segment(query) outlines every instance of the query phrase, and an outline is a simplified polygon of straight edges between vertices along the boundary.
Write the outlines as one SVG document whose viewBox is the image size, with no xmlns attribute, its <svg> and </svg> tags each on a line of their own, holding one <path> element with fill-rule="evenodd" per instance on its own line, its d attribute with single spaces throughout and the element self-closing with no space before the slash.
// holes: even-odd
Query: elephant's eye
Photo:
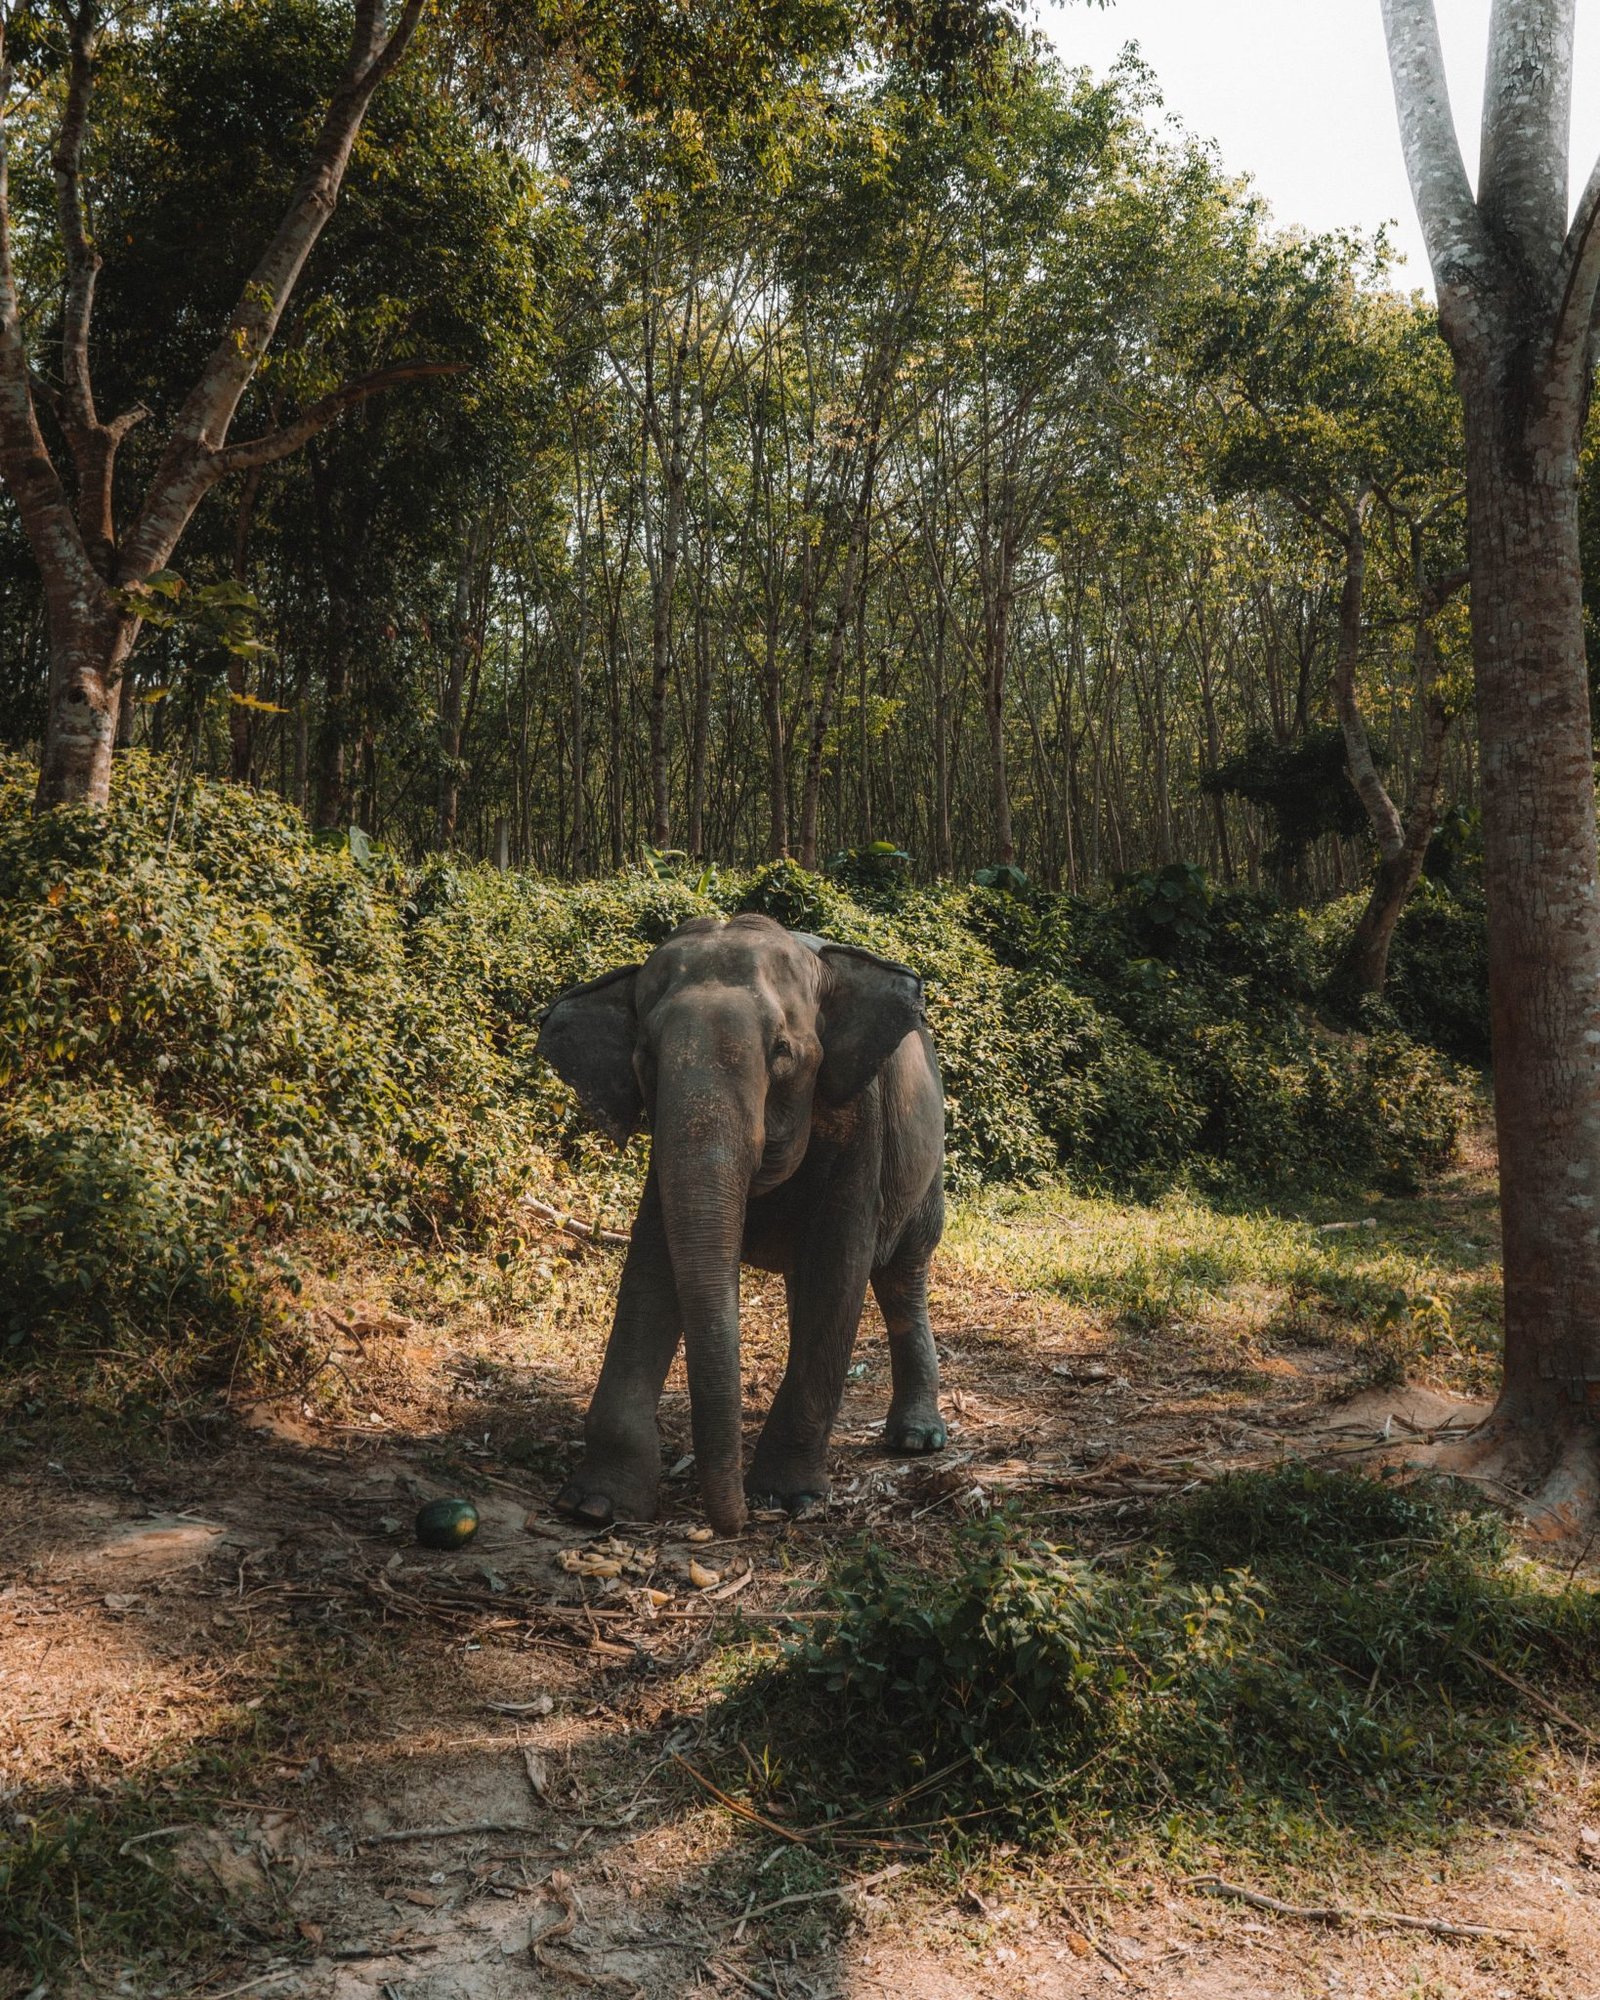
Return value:
<svg viewBox="0 0 1600 2000">
<path fill-rule="evenodd" d="M 781 1034 L 773 1044 L 772 1059 L 775 1064 L 785 1065 L 793 1061 L 796 1053 L 792 1046 Z"/>
</svg>

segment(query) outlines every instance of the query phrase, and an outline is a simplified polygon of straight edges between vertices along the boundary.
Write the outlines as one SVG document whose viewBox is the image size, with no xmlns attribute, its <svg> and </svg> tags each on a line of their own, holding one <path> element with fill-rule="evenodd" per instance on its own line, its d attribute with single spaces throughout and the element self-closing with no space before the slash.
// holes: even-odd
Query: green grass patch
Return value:
<svg viewBox="0 0 1600 2000">
<path fill-rule="evenodd" d="M 1418 1361 L 1439 1362 L 1470 1388 L 1484 1379 L 1499 1350 L 1498 1264 L 1487 1217 L 1471 1217 L 1481 1234 L 1452 1234 L 1419 1203 L 1374 1202 L 1368 1210 L 1378 1226 L 1328 1230 L 1316 1219 L 1227 1206 L 1179 1192 L 1151 1205 L 1076 1194 L 1064 1186 L 986 1192 L 958 1205 L 950 1218 L 944 1249 L 964 1266 L 1104 1315 L 1130 1334 L 1197 1325 L 1240 1336 L 1303 1342 L 1356 1340 L 1370 1346 L 1382 1372 Z"/>
<path fill-rule="evenodd" d="M 729 1697 L 747 1748 L 763 1744 L 773 1792 L 801 1822 L 916 1831 L 934 1844 L 1150 1838 L 1179 1862 L 1223 1846 L 1284 1863 L 1337 1860 L 1341 1843 L 1436 1843 L 1465 1821 L 1516 1817 L 1523 1804 L 1541 1719 L 1505 1677 L 1590 1706 L 1600 1655 L 1600 1596 L 1549 1587 L 1543 1573 L 1515 1558 L 1503 1523 L 1451 1489 L 1291 1467 L 1222 1480 L 1164 1515 L 1144 1549 L 1108 1563 L 1042 1540 L 1022 1520 L 998 1517 L 961 1527 L 942 1569 L 905 1565 L 869 1546 L 848 1562 L 834 1586 L 834 1621 Z"/>
</svg>

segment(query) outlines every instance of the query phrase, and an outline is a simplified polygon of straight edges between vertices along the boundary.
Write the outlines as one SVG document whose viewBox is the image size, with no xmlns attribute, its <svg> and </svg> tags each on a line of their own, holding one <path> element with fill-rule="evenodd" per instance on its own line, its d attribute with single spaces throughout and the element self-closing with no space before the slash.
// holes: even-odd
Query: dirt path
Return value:
<svg viewBox="0 0 1600 2000">
<path fill-rule="evenodd" d="M 586 1539 L 546 1511 L 594 1354 L 518 1358 L 491 1325 L 443 1341 L 355 1298 L 329 1309 L 341 1415 L 310 1400 L 133 1461 L 29 1459 L 0 1493 L 0 1805 L 15 1825 L 71 1796 L 100 1840 L 52 1863 L 42 1919 L 73 1950 L 51 1993 L 259 1995 L 274 2000 L 490 2000 L 536 1993 L 950 1996 L 1135 1994 L 1592 2000 L 1600 1988 L 1600 1793 L 1588 1759 L 1551 1737 L 1548 1784 L 1530 1824 L 1461 1842 L 1443 1866 L 1376 1857 L 1351 1878 L 1360 1905 L 1516 1934 L 1502 1941 L 1301 1922 L 1185 1887 L 1146 1868 L 998 1853 L 964 1876 L 889 1845 L 827 1857 L 797 1829 L 730 1810 L 701 1784 L 708 1702 L 738 1660 L 804 1628 L 833 1543 L 861 1531 L 906 1546 L 1008 1493 L 1076 1534 L 1113 1542 L 1153 1499 L 1231 1466 L 1270 1462 L 1287 1450 L 1361 1460 L 1388 1420 L 1428 1427 L 1458 1407 L 1427 1390 L 1332 1401 L 1351 1368 L 1349 1352 L 1305 1346 L 1228 1361 L 1172 1341 L 1114 1339 L 1091 1321 L 945 1264 L 938 1294 L 952 1447 L 937 1463 L 895 1463 L 876 1451 L 888 1364 L 877 1322 L 866 1326 L 838 1437 L 835 1505 L 817 1522 L 761 1521 L 738 1543 L 705 1542 L 684 1476 L 663 1526 Z M 433 1555 L 416 1547 L 409 1524 L 422 1499 L 463 1490 L 478 1499 L 483 1527 L 465 1551 Z M 756 1291 L 748 1308 L 752 1418 L 777 1379 L 776 1295 Z M 142 1851 L 174 1854 L 178 1889 L 144 1911 Z M 676 1380 L 664 1415 L 670 1446 L 685 1450 L 687 1405 Z M 44 1994 L 26 1967 L 0 1972 L 0 1995 Z"/>
</svg>

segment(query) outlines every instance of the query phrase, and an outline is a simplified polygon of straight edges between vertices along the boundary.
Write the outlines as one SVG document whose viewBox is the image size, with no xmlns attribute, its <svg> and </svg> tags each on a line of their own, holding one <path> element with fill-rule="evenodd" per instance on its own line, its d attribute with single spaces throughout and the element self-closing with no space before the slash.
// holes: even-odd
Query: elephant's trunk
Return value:
<svg viewBox="0 0 1600 2000">
<path fill-rule="evenodd" d="M 760 1149 L 759 1134 L 732 1092 L 715 1090 L 700 1082 L 674 1091 L 662 1085 L 654 1121 L 654 1155 L 684 1336 L 695 1456 L 702 1499 L 710 1522 L 722 1534 L 738 1533 L 747 1519 L 742 1474 L 742 1399 L 739 1334 L 739 1267 L 748 1190 Z"/>
</svg>

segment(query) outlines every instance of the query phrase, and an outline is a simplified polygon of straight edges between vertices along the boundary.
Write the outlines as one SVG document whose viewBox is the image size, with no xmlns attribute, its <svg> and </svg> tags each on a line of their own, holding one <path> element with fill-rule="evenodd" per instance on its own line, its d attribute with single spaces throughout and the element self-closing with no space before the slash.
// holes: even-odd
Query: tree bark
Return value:
<svg viewBox="0 0 1600 2000">
<path fill-rule="evenodd" d="M 281 457 L 380 384 L 380 378 L 336 392 L 282 433 L 230 449 L 227 432 L 336 201 L 353 144 L 373 93 L 403 55 L 420 16 L 424 0 L 405 0 L 391 29 L 384 0 L 356 0 L 348 58 L 315 140 L 305 173 L 241 293 L 226 328 L 191 387 L 126 534 L 119 534 L 114 510 L 116 454 L 143 409 L 104 421 L 96 408 L 90 368 L 90 337 L 100 256 L 90 230 L 82 176 L 101 13 L 94 0 L 61 8 L 69 46 L 63 110 L 52 148 L 58 231 L 66 274 L 61 320 L 61 389 L 52 399 L 75 472 L 75 500 L 70 503 L 39 426 L 13 263 L 8 134 L 0 116 L 0 466 L 43 580 L 51 634 L 51 672 L 36 810 L 74 802 L 103 807 L 108 797 L 123 672 L 140 622 L 121 592 L 165 567 L 201 500 L 226 473 Z M 10 95 L 13 73 L 0 52 L 0 112 Z"/>
<path fill-rule="evenodd" d="M 1566 163 L 1575 0 L 1496 0 L 1492 13 L 1479 199 L 1473 201 L 1453 128 L 1433 0 L 1382 0 L 1403 145 L 1439 295 L 1441 326 L 1454 354 L 1465 419 L 1472 624 L 1481 771 L 1496 1123 L 1499 1140 L 1505 1276 L 1505 1368 L 1502 1394 L 1487 1433 L 1534 1492 L 1534 1518 L 1559 1532 L 1595 1508 L 1600 1477 L 1600 866 L 1596 843 L 1593 749 L 1584 642 L 1578 502 L 1579 449 L 1595 364 L 1595 308 L 1600 269 L 1600 165 L 1567 225 Z"/>
<path fill-rule="evenodd" d="M 437 810 L 437 841 L 441 850 L 448 851 L 455 846 L 460 795 L 463 707 L 468 672 L 474 653 L 476 635 L 473 602 L 487 538 L 488 518 L 484 512 L 472 520 L 464 535 L 455 591 L 450 647 L 440 706 L 440 765 Z"/>
<path fill-rule="evenodd" d="M 1575 457 L 1555 478 L 1506 459 L 1497 384 L 1468 385 L 1469 498 L 1492 1034 L 1506 1281 L 1506 1393 L 1542 1421 L 1600 1414 L 1600 859 L 1597 855 L 1591 724 L 1583 635 Z"/>
</svg>

